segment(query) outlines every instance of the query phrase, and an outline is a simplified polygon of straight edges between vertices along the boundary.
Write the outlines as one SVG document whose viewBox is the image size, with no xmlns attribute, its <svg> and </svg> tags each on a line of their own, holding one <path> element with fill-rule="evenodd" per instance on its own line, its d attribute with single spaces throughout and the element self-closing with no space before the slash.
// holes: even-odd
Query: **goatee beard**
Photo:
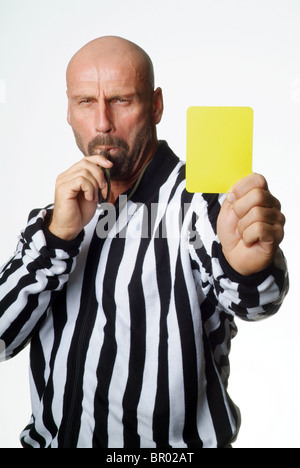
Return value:
<svg viewBox="0 0 300 468">
<path fill-rule="evenodd" d="M 108 135 L 97 135 L 88 145 L 88 150 L 86 155 L 82 141 L 79 135 L 74 132 L 76 143 L 81 152 L 86 156 L 91 156 L 97 154 L 97 149 L 102 146 L 112 147 L 118 150 L 116 154 L 113 156 L 108 152 L 107 158 L 113 163 L 113 167 L 110 170 L 111 179 L 116 180 L 127 180 L 133 176 L 133 171 L 139 169 L 135 167 L 137 162 L 140 158 L 139 168 L 143 162 L 147 155 L 147 149 L 151 144 L 153 132 L 150 124 L 148 124 L 137 134 L 132 151 L 130 153 L 128 144 L 122 139 Z"/>
</svg>

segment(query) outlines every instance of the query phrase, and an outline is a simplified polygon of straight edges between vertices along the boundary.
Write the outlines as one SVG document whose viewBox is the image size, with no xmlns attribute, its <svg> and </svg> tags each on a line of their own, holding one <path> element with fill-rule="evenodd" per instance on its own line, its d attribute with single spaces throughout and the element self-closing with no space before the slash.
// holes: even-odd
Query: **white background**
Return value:
<svg viewBox="0 0 300 468">
<path fill-rule="evenodd" d="M 230 382 L 230 394 L 242 411 L 242 427 L 235 447 L 300 448 L 300 371 L 299 250 L 298 245 L 299 225 L 300 89 L 300 0 L 67 0 L 0 0 L 0 265 L 13 254 L 19 232 L 25 225 L 29 211 L 35 207 L 42 207 L 52 202 L 56 176 L 81 157 L 66 119 L 65 69 L 71 56 L 88 41 L 102 35 L 119 35 L 136 42 L 147 51 L 153 60 L 156 72 L 156 83 L 164 91 L 165 111 L 162 123 L 158 127 L 159 138 L 166 139 L 180 158 L 185 159 L 185 138 L 186 110 L 190 105 L 251 106 L 254 110 L 254 171 L 265 174 L 271 190 L 280 200 L 287 219 L 285 240 L 282 245 L 289 264 L 291 286 L 289 294 L 279 313 L 269 320 L 254 324 L 238 321 L 239 333 L 233 344 L 231 356 L 232 375 Z M 19 447 L 19 434 L 30 418 L 30 400 L 28 384 L 28 351 L 0 366 L 0 448 Z"/>
</svg>

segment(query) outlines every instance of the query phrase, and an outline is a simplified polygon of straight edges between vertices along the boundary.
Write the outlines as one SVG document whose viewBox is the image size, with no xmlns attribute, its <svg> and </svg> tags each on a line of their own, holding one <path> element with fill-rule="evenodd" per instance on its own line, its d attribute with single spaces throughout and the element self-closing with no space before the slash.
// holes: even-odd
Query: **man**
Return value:
<svg viewBox="0 0 300 468">
<path fill-rule="evenodd" d="M 162 90 L 154 87 L 153 69 L 149 57 L 135 44 L 118 37 L 102 37 L 88 43 L 70 61 L 67 72 L 68 119 L 84 158 L 57 178 L 54 205 L 32 213 L 14 256 L 0 271 L 0 336 L 6 347 L 6 357 L 15 356 L 30 340 L 32 418 L 20 437 L 24 447 L 146 447 L 173 448 L 228 447 L 237 435 L 240 422 L 239 411 L 227 394 L 230 342 L 236 333 L 235 316 L 248 320 L 257 320 L 273 314 L 278 310 L 287 291 L 287 270 L 279 245 L 283 237 L 284 217 L 281 213 L 279 201 L 269 192 L 265 178 L 255 173 L 238 182 L 227 195 L 190 194 L 185 191 L 184 165 L 172 152 L 166 142 L 157 141 L 156 128 L 163 114 Z M 109 202 L 98 207 L 99 189 L 105 197 L 108 190 L 104 168 L 111 170 L 111 190 Z"/>
</svg>

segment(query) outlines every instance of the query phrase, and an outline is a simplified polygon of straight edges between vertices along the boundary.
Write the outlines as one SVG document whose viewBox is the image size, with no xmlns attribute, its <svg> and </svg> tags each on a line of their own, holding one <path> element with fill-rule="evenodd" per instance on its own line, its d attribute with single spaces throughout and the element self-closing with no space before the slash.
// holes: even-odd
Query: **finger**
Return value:
<svg viewBox="0 0 300 468">
<path fill-rule="evenodd" d="M 250 191 L 236 201 L 233 205 L 234 211 L 237 217 L 240 219 L 246 215 L 249 211 L 256 207 L 275 208 L 273 209 L 280 212 L 281 206 L 279 201 L 267 190 L 256 188 Z"/>
<path fill-rule="evenodd" d="M 72 181 L 70 185 L 70 189 L 73 195 L 72 198 L 76 198 L 81 191 L 84 195 L 84 198 L 88 201 L 97 201 L 98 185 L 96 180 L 90 177 L 89 178 L 82 176 L 84 175 L 80 175 L 75 178 Z"/>
<path fill-rule="evenodd" d="M 238 221 L 238 230 L 240 235 L 244 234 L 243 233 L 248 227 L 257 222 L 266 223 L 272 225 L 278 224 L 284 226 L 285 222 L 285 218 L 283 214 L 278 210 L 274 208 L 267 208 L 263 207 L 255 206 L 243 217 Z"/>
<path fill-rule="evenodd" d="M 86 199 L 90 201 L 92 200 L 96 200 L 96 197 L 99 186 L 99 176 L 95 178 L 91 171 L 84 168 L 76 171 L 77 172 L 66 173 L 60 176 L 57 181 L 57 196 L 64 198 L 68 198 L 72 199 L 76 198 L 79 192 L 83 192 Z M 97 172 L 102 172 L 101 168 L 97 168 Z"/>
<path fill-rule="evenodd" d="M 105 158 L 105 157 L 98 155 L 94 155 L 96 156 L 88 156 L 77 162 L 64 172 L 61 175 L 62 177 L 67 176 L 70 174 L 72 174 L 76 173 L 82 169 L 85 169 L 92 172 L 92 173 L 97 174 L 97 172 L 101 174 L 100 170 L 99 172 L 99 167 L 107 168 L 109 169 L 112 167 L 113 163 Z"/>
<path fill-rule="evenodd" d="M 102 170 L 100 166 L 90 161 L 86 160 L 83 160 L 73 166 L 67 171 L 61 175 L 61 180 L 65 183 L 67 183 L 75 177 L 83 176 L 85 178 L 93 180 L 97 189 L 99 188 L 101 189 L 105 188 L 106 184 L 106 180 Z"/>
<path fill-rule="evenodd" d="M 240 180 L 229 190 L 228 194 L 233 194 L 236 201 L 245 195 L 250 191 L 254 189 L 259 189 L 268 190 L 267 180 L 260 174 L 252 173 Z"/>
<path fill-rule="evenodd" d="M 102 190 L 106 187 L 108 183 L 108 179 L 110 179 L 110 175 L 109 170 L 113 165 L 113 163 L 107 159 L 108 155 L 108 153 L 104 151 L 101 151 L 99 155 L 89 156 L 87 156 L 89 162 L 92 162 L 94 171 L 96 167 L 98 169 L 102 168 L 96 172 L 95 175 L 98 181 L 100 190 Z"/>
<path fill-rule="evenodd" d="M 267 223 L 261 222 L 257 222 L 252 224 L 246 229 L 243 232 L 242 238 L 246 246 L 250 246 L 258 242 L 269 244 L 269 250 L 271 251 L 277 248 L 284 236 L 283 229 L 282 225 L 277 224 L 271 225 Z"/>
<path fill-rule="evenodd" d="M 85 160 L 94 164 L 94 165 L 98 165 L 102 167 L 110 169 L 113 165 L 113 163 L 104 155 L 106 154 L 107 156 L 107 153 L 103 152 L 98 155 L 91 155 L 93 156 L 87 155 L 85 159 Z"/>
</svg>

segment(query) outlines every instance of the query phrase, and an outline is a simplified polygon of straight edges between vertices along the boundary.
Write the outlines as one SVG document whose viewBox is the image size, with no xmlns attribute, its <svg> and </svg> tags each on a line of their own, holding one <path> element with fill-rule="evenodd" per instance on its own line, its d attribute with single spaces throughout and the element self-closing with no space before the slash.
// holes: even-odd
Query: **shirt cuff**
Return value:
<svg viewBox="0 0 300 468">
<path fill-rule="evenodd" d="M 242 275 L 232 268 L 226 259 L 223 253 L 221 244 L 218 244 L 218 257 L 220 265 L 224 273 L 231 281 L 248 286 L 252 286 L 256 287 L 262 283 L 271 275 L 274 270 L 275 266 L 274 261 L 270 266 L 263 270 L 259 272 L 252 275 L 246 276 Z"/>
<path fill-rule="evenodd" d="M 71 240 L 65 240 L 58 237 L 51 233 L 48 227 L 49 226 L 52 214 L 52 210 L 46 212 L 47 213 L 44 219 L 43 227 L 43 231 L 48 249 L 60 249 L 66 252 L 72 252 L 78 249 L 84 237 L 84 230 L 81 231 L 75 239 Z"/>
</svg>

